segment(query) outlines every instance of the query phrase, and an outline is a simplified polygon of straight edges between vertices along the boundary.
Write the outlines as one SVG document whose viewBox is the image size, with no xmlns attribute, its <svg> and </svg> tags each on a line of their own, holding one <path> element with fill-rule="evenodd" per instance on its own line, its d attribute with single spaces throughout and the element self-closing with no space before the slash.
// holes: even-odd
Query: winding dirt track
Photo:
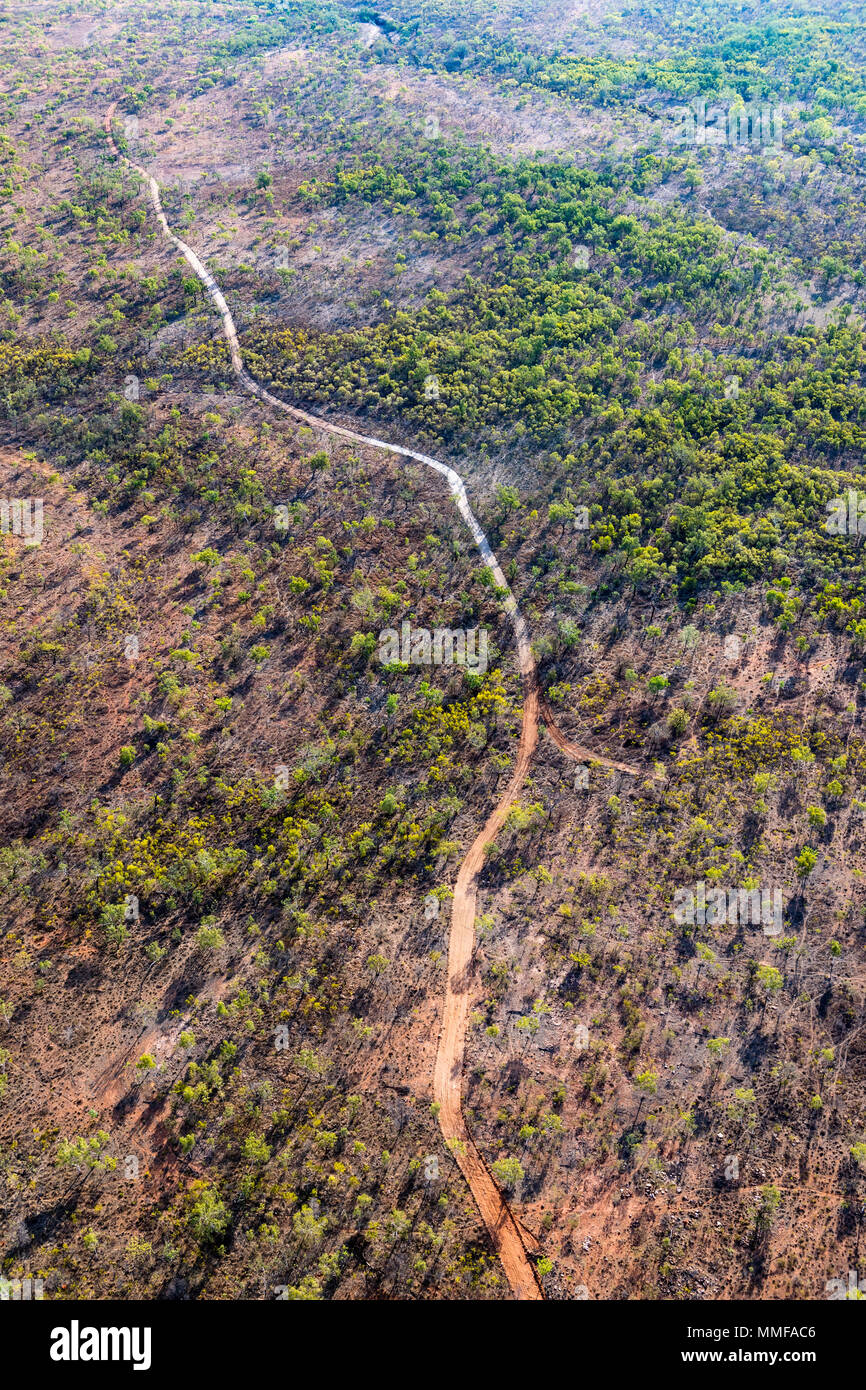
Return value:
<svg viewBox="0 0 866 1390">
<path fill-rule="evenodd" d="M 558 728 L 544 699 L 539 697 L 539 713 L 554 743 L 568 756 L 580 761 L 593 762 L 603 767 L 635 776 L 639 775 L 639 769 L 633 765 L 613 760 L 566 738 Z"/>
<path fill-rule="evenodd" d="M 162 209 L 158 184 L 154 178 L 119 151 L 111 130 L 117 102 L 106 111 L 103 124 L 110 150 L 145 180 L 159 225 L 200 279 L 220 314 L 235 376 L 248 392 L 295 419 L 348 440 L 423 463 L 444 476 L 456 504 L 503 597 L 503 606 L 513 625 L 524 690 L 522 725 L 514 769 L 505 791 L 464 858 L 455 883 L 450 930 L 448 974 L 434 1075 L 434 1097 L 439 1106 L 439 1122 L 443 1137 L 461 1169 L 494 1244 L 515 1297 L 522 1300 L 540 1300 L 544 1296 L 521 1227 L 468 1132 L 462 1110 L 462 1077 L 475 936 L 476 897 L 486 845 L 495 839 L 517 798 L 537 745 L 539 716 L 543 719 L 556 745 L 569 756 L 635 775 L 639 769 L 609 759 L 564 738 L 538 691 L 536 666 L 526 626 L 510 588 L 485 535 L 471 509 L 463 480 L 452 468 L 427 455 L 339 426 L 278 399 L 255 382 L 245 369 L 233 319 L 222 291 L 194 251 L 171 231 Z"/>
</svg>

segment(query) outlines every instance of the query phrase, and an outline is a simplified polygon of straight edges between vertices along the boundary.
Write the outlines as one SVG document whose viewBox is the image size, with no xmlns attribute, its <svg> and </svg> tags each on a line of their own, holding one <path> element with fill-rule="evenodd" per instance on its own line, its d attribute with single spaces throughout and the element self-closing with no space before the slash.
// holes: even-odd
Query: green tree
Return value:
<svg viewBox="0 0 866 1390">
<path fill-rule="evenodd" d="M 523 1179 L 524 1173 L 522 1166 L 517 1158 L 509 1156 L 496 1161 L 490 1166 L 495 1178 L 504 1189 L 510 1190 L 516 1187 Z"/>
<path fill-rule="evenodd" d="M 807 846 L 802 849 L 795 862 L 796 870 L 799 877 L 804 880 L 810 876 L 814 869 L 817 863 L 817 854 L 812 848 Z"/>
<path fill-rule="evenodd" d="M 190 1188 L 187 1224 L 194 1238 L 202 1245 L 215 1241 L 223 1235 L 229 1224 L 230 1216 L 228 1209 L 210 1183 L 205 1180 L 196 1180 Z"/>
</svg>

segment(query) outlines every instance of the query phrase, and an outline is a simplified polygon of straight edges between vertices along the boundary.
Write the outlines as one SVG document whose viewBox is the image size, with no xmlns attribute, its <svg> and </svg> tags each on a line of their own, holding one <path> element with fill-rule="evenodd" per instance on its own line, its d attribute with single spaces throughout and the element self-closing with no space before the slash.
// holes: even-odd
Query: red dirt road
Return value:
<svg viewBox="0 0 866 1390">
<path fill-rule="evenodd" d="M 452 907 L 447 981 L 440 1038 L 434 1073 L 434 1098 L 440 1104 L 439 1122 L 444 1136 L 472 1192 L 500 1258 L 511 1288 L 518 1299 L 538 1300 L 544 1297 L 533 1265 L 529 1259 L 516 1219 L 468 1133 L 462 1113 L 462 1075 L 474 947 L 477 886 L 484 859 L 484 850 L 501 829 L 526 777 L 538 739 L 538 695 L 533 686 L 524 699 L 522 727 L 514 770 L 504 794 L 470 848 L 458 871 Z"/>
<path fill-rule="evenodd" d="M 126 162 L 146 180 L 155 214 L 162 228 L 199 277 L 220 314 L 236 377 L 246 390 L 276 408 L 309 425 L 347 439 L 427 464 L 445 476 L 453 497 L 499 587 L 506 592 L 504 606 L 512 619 L 525 692 L 522 725 L 515 766 L 505 791 L 463 860 L 455 884 L 450 930 L 448 975 L 434 1076 L 434 1096 L 440 1106 L 439 1121 L 442 1133 L 466 1180 L 500 1258 L 513 1293 L 520 1300 L 541 1300 L 544 1295 L 518 1222 L 468 1132 L 462 1112 L 462 1076 L 474 946 L 477 890 L 486 845 L 496 838 L 517 798 L 537 746 L 540 715 L 557 745 L 568 756 L 632 774 L 639 769 L 611 760 L 567 739 L 560 733 L 538 692 L 535 663 L 526 626 L 487 539 L 471 511 L 462 479 L 447 464 L 386 441 L 365 436 L 281 401 L 256 383 L 244 368 L 234 320 L 220 289 L 194 251 L 172 232 L 163 214 L 157 181 L 127 158 Z M 111 153 L 123 159 L 112 136 L 112 121 L 117 103 L 112 103 L 104 116 L 104 128 Z"/>
<path fill-rule="evenodd" d="M 495 839 L 517 799 L 537 745 L 539 713 L 558 747 L 569 756 L 630 773 L 637 773 L 637 768 L 608 759 L 566 739 L 558 730 L 547 707 L 539 697 L 534 678 L 526 681 L 522 726 L 514 770 L 503 795 L 470 848 L 458 871 L 452 907 L 448 970 L 440 1038 L 434 1073 L 434 1098 L 440 1104 L 439 1124 L 477 1203 L 515 1296 L 523 1301 L 544 1298 L 533 1264 L 529 1258 L 520 1226 L 467 1131 L 462 1111 L 462 1077 L 474 947 L 477 891 L 486 845 Z"/>
<path fill-rule="evenodd" d="M 545 701 L 541 698 L 539 711 L 554 743 L 569 756 L 580 761 L 593 762 L 607 768 L 637 776 L 640 772 L 637 767 L 610 759 L 584 746 L 572 742 L 565 737 L 557 727 Z"/>
</svg>

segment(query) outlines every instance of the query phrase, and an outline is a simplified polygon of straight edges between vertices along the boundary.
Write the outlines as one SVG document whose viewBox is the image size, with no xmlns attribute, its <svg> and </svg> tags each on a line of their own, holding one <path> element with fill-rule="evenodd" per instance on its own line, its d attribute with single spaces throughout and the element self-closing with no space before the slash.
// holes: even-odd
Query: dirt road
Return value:
<svg viewBox="0 0 866 1390">
<path fill-rule="evenodd" d="M 499 1255 L 514 1294 L 518 1299 L 539 1299 L 543 1296 L 534 1267 L 529 1259 L 517 1221 L 467 1131 L 462 1110 L 462 1079 L 466 1028 L 473 974 L 471 966 L 474 949 L 477 887 L 484 860 L 485 847 L 495 839 L 516 800 L 531 763 L 538 736 L 538 695 L 533 686 L 525 694 L 520 740 L 513 772 L 505 791 L 460 865 L 454 890 L 449 947 L 448 973 L 439 1046 L 434 1071 L 434 1097 L 440 1106 L 439 1120 L 443 1133 L 469 1185 Z"/>
<path fill-rule="evenodd" d="M 480 553 L 492 573 L 515 632 L 518 661 L 524 684 L 523 718 L 515 766 L 506 789 L 461 864 L 455 885 L 450 930 L 448 975 L 434 1076 L 434 1096 L 439 1105 L 440 1129 L 467 1182 L 498 1254 L 514 1295 L 520 1300 L 541 1300 L 543 1292 L 519 1224 L 467 1130 L 462 1111 L 462 1079 L 474 946 L 477 889 L 486 845 L 495 839 L 516 801 L 538 741 L 538 723 L 540 714 L 556 743 L 568 756 L 634 774 L 638 769 L 608 759 L 566 739 L 556 727 L 550 713 L 538 694 L 536 667 L 528 631 L 506 579 L 483 531 L 471 509 L 463 480 L 452 468 L 429 456 L 334 424 L 282 401 L 257 384 L 244 367 L 234 320 L 219 287 L 194 251 L 171 231 L 162 209 L 158 184 L 145 170 L 119 153 L 112 132 L 115 102 L 104 115 L 104 128 L 113 155 L 124 160 L 145 180 L 159 224 L 203 284 L 220 315 L 236 378 L 248 392 L 287 415 L 319 430 L 425 464 L 443 476 Z"/>
<path fill-rule="evenodd" d="M 637 776 L 640 770 L 632 765 L 613 760 L 590 749 L 567 739 L 558 728 L 545 701 L 541 698 L 539 704 L 539 712 L 555 744 L 568 756 L 582 762 L 594 762 L 606 768 Z"/>
</svg>

